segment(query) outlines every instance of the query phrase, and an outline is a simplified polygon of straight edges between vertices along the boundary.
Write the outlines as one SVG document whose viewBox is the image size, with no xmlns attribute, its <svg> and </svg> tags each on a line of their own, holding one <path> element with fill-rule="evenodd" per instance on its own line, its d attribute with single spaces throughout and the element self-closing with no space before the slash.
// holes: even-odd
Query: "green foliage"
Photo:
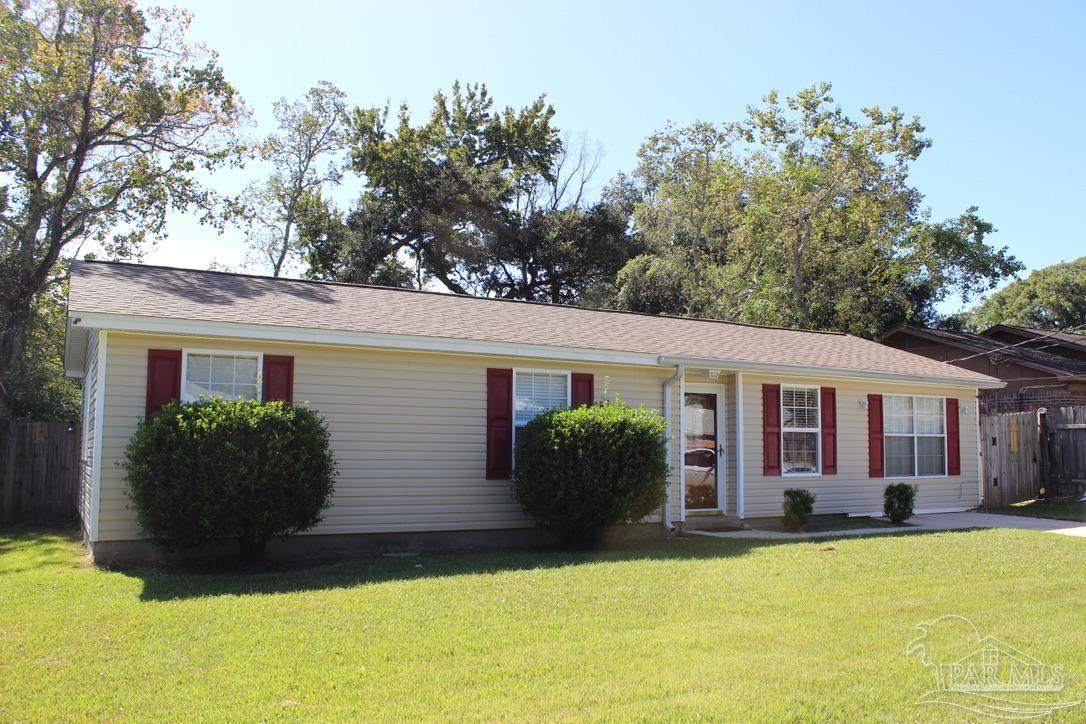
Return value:
<svg viewBox="0 0 1086 724">
<path fill-rule="evenodd" d="M 513 484 L 514 491 L 523 508 L 540 526 L 555 532 L 567 543 L 584 544 L 594 542 L 606 526 L 640 520 L 660 508 L 664 500 L 668 466 L 665 453 L 665 420 L 654 411 L 626 406 L 619 401 L 543 413 L 519 430 Z"/>
<path fill-rule="evenodd" d="M 796 531 L 801 530 L 806 526 L 813 511 L 814 504 L 816 500 L 816 494 L 806 489 L 799 489 L 791 488 L 784 491 L 783 513 L 783 524 L 787 529 Z"/>
<path fill-rule="evenodd" d="M 933 223 L 921 208 L 922 195 L 907 182 L 910 166 L 930 144 L 918 119 L 908 119 L 897 109 L 864 108 L 862 122 L 847 117 L 829 94 L 829 84 L 820 84 L 782 101 L 772 92 L 743 121 L 718 127 L 701 122 L 682 128 L 669 127 L 649 138 L 642 147 L 633 186 L 624 189 L 633 206 L 636 229 L 650 248 L 651 259 L 635 258 L 619 275 L 617 305 L 630 309 L 708 316 L 743 322 L 840 330 L 872 338 L 902 320 L 933 322 L 936 304 L 955 292 L 965 298 L 981 293 L 1023 267 L 1016 259 L 986 242 L 993 228 L 970 207 L 959 218 Z"/>
<path fill-rule="evenodd" d="M 290 407 L 280 402 L 207 400 L 195 403 L 171 403 L 140 424 L 126 451 L 127 486 L 145 536 L 163 549 L 188 548 L 215 541 L 238 539 L 243 558 L 261 557 L 266 541 L 309 529 L 320 521 L 333 491 L 335 468 L 325 421 L 306 407 Z"/>
<path fill-rule="evenodd" d="M 25 340 L 15 358 L 4 372 L 0 380 L 10 399 L 8 410 L 11 416 L 37 420 L 74 421 L 79 420 L 81 387 L 78 379 L 65 376 L 63 360 L 66 310 L 65 301 L 67 285 L 61 284 L 38 294 L 33 304 L 25 333 Z"/>
<path fill-rule="evenodd" d="M 247 226 L 251 253 L 258 263 L 271 269 L 273 276 L 280 276 L 286 264 L 301 253 L 302 241 L 297 229 L 300 218 L 310 205 L 317 203 L 323 186 L 337 184 L 341 178 L 342 154 L 346 145 L 345 130 L 347 111 L 344 92 L 325 80 L 312 87 L 301 101 L 289 102 L 283 97 L 273 105 L 278 131 L 268 136 L 257 148 L 258 155 L 274 170 L 265 180 L 251 184 L 236 203 L 235 212 Z"/>
<path fill-rule="evenodd" d="M 917 490 L 915 485 L 905 483 L 889 484 L 884 490 L 884 512 L 887 518 L 895 523 L 902 523 L 913 515 L 915 499 Z"/>
<path fill-rule="evenodd" d="M 67 251 L 89 240 L 101 244 L 110 255 L 134 256 L 147 236 L 161 235 L 170 208 L 196 207 L 209 213 L 217 199 L 196 180 L 201 174 L 236 159 L 239 146 L 234 130 L 246 112 L 211 53 L 185 43 L 190 16 L 178 10 L 143 10 L 127 0 L 30 0 L 0 3 L 0 373 L 0 379 L 8 378 L 8 368 L 23 352 L 36 295 L 59 283 L 58 264 Z M 14 403 L 0 388 L 0 410 Z"/>
<path fill-rule="evenodd" d="M 981 330 L 997 324 L 1008 324 L 1047 329 L 1067 329 L 1086 325 L 1086 255 L 1070 262 L 1060 263 L 1034 271 L 1024 279 L 1013 282 L 980 304 L 971 314 L 971 327 Z"/>
<path fill-rule="evenodd" d="M 455 293 L 558 302 L 608 298 L 617 270 L 641 249 L 627 232 L 627 213 L 620 204 L 587 201 L 586 190 L 597 163 L 591 151 L 562 142 L 551 122 L 554 111 L 541 97 L 525 108 L 496 110 L 485 85 L 453 86 L 451 94 L 437 93 L 429 120 L 415 126 L 404 107 L 393 122 L 388 108 L 355 109 L 350 124 L 352 167 L 367 184 L 358 202 L 343 216 L 325 202 L 301 224 L 310 277 L 343 281 L 419 286 L 434 280 Z"/>
</svg>

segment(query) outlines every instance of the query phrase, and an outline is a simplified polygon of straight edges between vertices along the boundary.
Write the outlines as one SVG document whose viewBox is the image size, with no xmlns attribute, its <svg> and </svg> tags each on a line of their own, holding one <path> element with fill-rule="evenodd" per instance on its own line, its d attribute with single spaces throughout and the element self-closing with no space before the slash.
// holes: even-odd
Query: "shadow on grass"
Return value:
<svg viewBox="0 0 1086 724">
<path fill-rule="evenodd" d="M 80 532 L 77 527 L 65 526 L 25 525 L 7 525 L 0 529 L 0 575 L 25 572 L 56 564 L 60 561 L 68 561 L 68 555 L 82 540 Z"/>
<path fill-rule="evenodd" d="M 598 550 L 580 551 L 548 549 L 508 552 L 447 553 L 400 557 L 367 557 L 342 562 L 290 567 L 278 564 L 280 570 L 198 572 L 148 568 L 127 568 L 123 573 L 142 579 L 141 601 L 166 601 L 205 596 L 278 594 L 431 578 L 498 574 L 503 572 L 558 568 L 592 564 L 647 560 L 689 560 L 740 556 L 778 541 L 727 541 L 704 539 L 675 538 L 648 543 L 630 544 Z"/>
<path fill-rule="evenodd" d="M 678 562 L 742 557 L 762 549 L 803 545 L 816 546 L 821 550 L 832 550 L 838 545 L 870 537 L 847 536 L 800 540 L 762 539 L 724 539 L 689 535 L 671 538 L 624 542 L 607 548 L 579 551 L 544 549 L 502 552 L 449 553 L 396 557 L 363 557 L 337 562 L 298 561 L 269 563 L 257 570 L 219 567 L 202 569 L 184 568 L 128 567 L 113 569 L 115 573 L 141 580 L 141 601 L 168 602 L 204 597 L 265 595 L 348 588 L 389 582 L 460 576 L 492 575 L 507 572 L 638 561 Z M 69 566 L 76 564 L 71 555 L 80 538 L 78 531 L 34 528 L 0 530 L 0 576 L 52 565 Z M 924 536 L 948 532 L 899 530 L 872 537 L 881 538 Z"/>
<path fill-rule="evenodd" d="M 837 544 L 859 540 L 857 536 L 829 537 L 816 540 L 724 539 L 694 536 L 628 543 L 605 549 L 587 551 L 543 550 L 512 552 L 454 553 L 400 557 L 361 558 L 343 562 L 272 570 L 199 573 L 156 568 L 130 568 L 121 572 L 142 580 L 141 601 L 172 601 L 208 596 L 239 596 L 290 593 L 432 578 L 497 574 L 507 572 L 633 561 L 689 561 L 741 557 L 762 549 L 784 546 L 811 545 L 831 551 Z M 894 531 L 877 537 L 889 538 L 938 534 L 947 531 Z"/>
</svg>

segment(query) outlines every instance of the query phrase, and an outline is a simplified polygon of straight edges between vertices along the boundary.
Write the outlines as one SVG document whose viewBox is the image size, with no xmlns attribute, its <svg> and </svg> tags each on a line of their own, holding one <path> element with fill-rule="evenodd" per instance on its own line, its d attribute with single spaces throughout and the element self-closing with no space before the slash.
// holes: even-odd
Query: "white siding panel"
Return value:
<svg viewBox="0 0 1086 724">
<path fill-rule="evenodd" d="M 509 482 L 485 480 L 486 369 L 490 367 L 550 369 L 593 373 L 596 400 L 618 396 L 626 403 L 661 409 L 662 384 L 671 372 L 665 369 L 523 361 L 504 358 L 369 350 L 324 346 L 110 333 L 104 423 L 100 539 L 109 540 L 135 539 L 139 534 L 134 512 L 129 510 L 122 467 L 124 450 L 144 410 L 147 348 L 244 350 L 295 356 L 294 402 L 307 402 L 327 420 L 339 472 L 332 506 L 313 534 L 494 529 L 530 526 L 512 496 Z M 672 467 L 678 463 L 677 446 L 673 446 Z"/>
<path fill-rule="evenodd" d="M 911 478 L 906 480 L 918 487 L 916 509 L 966 508 L 979 505 L 978 462 L 976 447 L 977 404 L 976 391 L 949 387 L 849 381 L 829 382 L 795 378 L 745 375 L 743 375 L 745 415 L 745 518 L 780 516 L 784 489 L 792 487 L 806 488 L 817 494 L 815 513 L 857 513 L 882 511 L 884 486 L 899 479 L 873 479 L 869 477 L 867 410 L 859 404 L 870 394 L 893 394 L 956 397 L 967 410 L 960 412 L 961 475 L 953 476 Z M 762 388 L 763 384 L 817 384 L 836 387 L 838 422 L 837 433 L 838 474 L 807 477 L 763 476 L 762 417 Z"/>
<path fill-rule="evenodd" d="M 99 339 L 97 330 L 91 330 L 88 339 L 87 349 L 84 358 L 82 398 L 82 422 L 80 456 L 79 512 L 82 532 L 88 537 L 92 530 L 93 499 L 92 490 L 92 474 L 95 455 L 94 444 L 98 422 L 96 418 L 98 391 L 98 349 Z"/>
</svg>

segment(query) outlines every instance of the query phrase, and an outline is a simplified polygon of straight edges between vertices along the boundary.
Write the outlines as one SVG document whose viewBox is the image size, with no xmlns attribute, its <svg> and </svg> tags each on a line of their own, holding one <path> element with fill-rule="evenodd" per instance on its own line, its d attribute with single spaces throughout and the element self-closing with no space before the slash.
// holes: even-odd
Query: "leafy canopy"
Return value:
<svg viewBox="0 0 1086 724">
<path fill-rule="evenodd" d="M 1013 282 L 981 303 L 970 315 L 970 325 L 981 330 L 997 324 L 1008 324 L 1047 329 L 1063 329 L 1080 328 L 1086 325 L 1086 257 L 1081 257 L 1070 262 L 1060 263 L 1034 271 L 1024 279 Z"/>
<path fill-rule="evenodd" d="M 57 264 L 62 254 L 91 239 L 102 243 L 111 254 L 133 255 L 146 237 L 162 232 L 168 207 L 209 207 L 214 199 L 193 177 L 197 168 L 213 168 L 234 159 L 238 144 L 232 132 L 245 111 L 211 53 L 183 42 L 190 16 L 179 11 L 141 10 L 122 0 L 33 1 L 0 3 L 0 380 L 21 350 L 37 294 L 57 281 Z M 0 387 L 0 414 L 12 398 Z"/>
<path fill-rule="evenodd" d="M 720 126 L 699 122 L 685 128 L 668 127 L 644 143 L 633 181 L 635 227 L 651 249 L 648 254 L 629 263 L 619 274 L 617 304 L 625 309 L 706 316 L 746 322 L 840 330 L 871 337 L 904 319 L 931 321 L 936 303 L 956 292 L 968 298 L 1022 268 L 1016 259 L 985 241 L 993 227 L 969 208 L 959 218 L 933 223 L 921 205 L 922 195 L 907 182 L 910 166 L 930 144 L 918 119 L 908 119 L 897 109 L 864 108 L 860 122 L 849 117 L 832 101 L 829 84 L 820 84 L 783 100 L 772 92 L 741 121 Z"/>
<path fill-rule="evenodd" d="M 259 265 L 270 267 L 273 276 L 280 276 L 286 263 L 299 255 L 302 244 L 296 228 L 300 219 L 311 213 L 310 206 L 317 204 L 323 186 L 338 184 L 342 171 L 339 155 L 344 150 L 347 109 L 344 93 L 329 82 L 320 82 L 308 91 L 303 101 L 290 102 L 282 98 L 273 105 L 278 129 L 257 146 L 257 154 L 274 169 L 266 179 L 249 185 L 235 209 L 248 228 L 251 254 Z"/>
<path fill-rule="evenodd" d="M 403 106 L 394 122 L 387 108 L 355 109 L 350 127 L 352 167 L 367 184 L 358 202 L 343 216 L 325 201 L 310 207 L 301 223 L 312 277 L 421 287 L 433 281 L 455 293 L 558 302 L 605 298 L 619 268 L 638 251 L 628 233 L 626 210 L 619 204 L 603 201 L 589 202 L 587 191 L 598 160 L 584 147 L 563 142 L 551 123 L 554 111 L 542 97 L 522 109 L 496 109 L 485 85 L 454 85 L 450 94 L 438 92 L 428 121 L 416 126 Z"/>
</svg>

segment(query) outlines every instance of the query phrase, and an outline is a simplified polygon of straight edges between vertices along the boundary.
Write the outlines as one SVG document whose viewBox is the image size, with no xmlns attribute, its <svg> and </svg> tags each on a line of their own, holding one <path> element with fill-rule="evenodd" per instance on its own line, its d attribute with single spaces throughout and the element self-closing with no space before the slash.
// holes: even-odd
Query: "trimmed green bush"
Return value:
<svg viewBox="0 0 1086 724">
<path fill-rule="evenodd" d="M 618 401 L 567 410 L 552 411 L 538 416 L 519 430 L 513 475 L 513 489 L 525 512 L 543 528 L 553 531 L 567 544 L 584 545 L 595 542 L 606 526 L 640 520 L 659 509 L 664 501 L 668 467 L 665 450 L 666 421 L 656 411 L 630 407 Z"/>
<path fill-rule="evenodd" d="M 171 403 L 140 424 L 126 451 L 126 468 L 129 494 L 146 538 L 162 549 L 190 548 L 213 542 L 237 539 L 243 559 L 261 559 L 267 540 L 307 530 L 320 521 L 333 491 L 335 467 L 324 420 L 306 407 L 291 407 L 281 402 L 207 400 L 194 403 Z"/>
<path fill-rule="evenodd" d="M 792 489 L 784 490 L 783 514 L 783 525 L 790 530 L 801 530 L 806 526 L 813 511 L 814 504 L 816 500 L 816 494 L 806 489 Z"/>
<path fill-rule="evenodd" d="M 885 489 L 884 496 L 884 513 L 893 523 L 902 523 L 913 515 L 916 492 L 916 486 L 908 483 L 889 484 Z"/>
</svg>

